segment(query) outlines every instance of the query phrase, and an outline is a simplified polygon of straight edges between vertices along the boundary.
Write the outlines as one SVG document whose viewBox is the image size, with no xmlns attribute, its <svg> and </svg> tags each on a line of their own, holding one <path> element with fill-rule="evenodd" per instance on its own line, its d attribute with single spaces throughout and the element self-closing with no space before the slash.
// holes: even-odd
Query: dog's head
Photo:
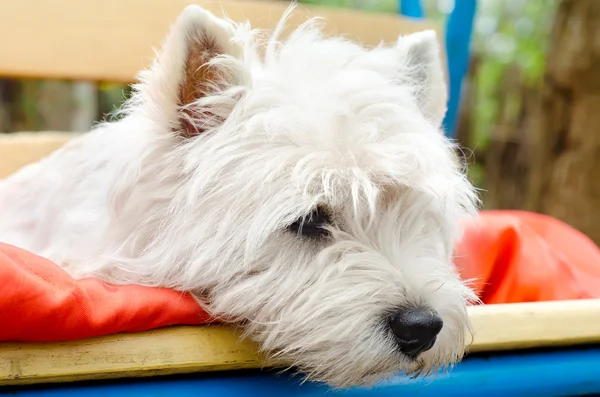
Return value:
<svg viewBox="0 0 600 397">
<path fill-rule="evenodd" d="M 452 266 L 453 245 L 460 232 L 460 220 L 475 213 L 476 193 L 461 171 L 452 145 L 439 130 L 446 103 L 446 91 L 435 33 L 429 31 L 399 37 L 396 43 L 368 50 L 341 38 L 325 38 L 310 20 L 281 42 L 276 34 L 261 41 L 261 33 L 216 17 L 198 6 L 189 6 L 175 24 L 152 68 L 145 72 L 128 107 L 132 121 L 148 126 L 154 147 L 144 166 L 135 165 L 139 180 L 154 187 L 163 201 L 146 213 L 152 241 L 143 253 L 154 265 L 145 269 L 161 285 L 192 291 L 208 301 L 208 307 L 216 316 L 242 324 L 248 336 L 259 342 L 267 352 L 300 368 L 312 378 L 340 387 L 364 383 L 390 372 L 425 373 L 456 362 L 463 356 L 468 323 L 466 304 L 475 297 L 459 278 Z"/>
</svg>

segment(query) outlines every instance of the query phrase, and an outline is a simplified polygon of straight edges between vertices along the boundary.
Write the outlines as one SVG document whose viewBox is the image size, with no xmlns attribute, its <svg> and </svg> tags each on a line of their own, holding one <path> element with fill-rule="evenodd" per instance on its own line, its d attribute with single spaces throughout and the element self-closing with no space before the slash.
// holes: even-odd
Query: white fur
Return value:
<svg viewBox="0 0 600 397">
<path fill-rule="evenodd" d="M 400 37 L 396 44 L 368 50 L 339 38 L 323 38 L 314 20 L 308 21 L 281 43 L 276 34 L 261 42 L 261 33 L 216 17 L 197 6 L 189 6 L 178 19 L 151 69 L 142 73 L 120 121 L 105 123 L 41 161 L 0 182 L 0 239 L 57 261 L 76 277 L 98 277 L 115 284 L 131 283 L 189 291 L 218 318 L 241 324 L 247 336 L 259 342 L 265 351 L 303 370 L 309 377 L 339 387 L 369 383 L 390 372 L 427 373 L 458 361 L 463 355 L 468 323 L 465 304 L 476 297 L 459 279 L 452 265 L 452 248 L 460 233 L 459 221 L 475 213 L 476 196 L 455 159 L 454 148 L 438 129 L 445 110 L 446 91 L 434 32 L 426 32 Z M 406 304 L 435 308 L 445 323 L 434 347 L 412 362 L 398 352 L 383 319 L 385 314 Z M 188 105 L 185 117 L 177 98 L 191 35 L 196 29 L 213 39 L 223 53 L 210 61 L 226 86 Z M 312 241 L 284 229 L 318 203 L 327 205 L 335 216 L 329 241 Z M 180 118 L 186 117 L 205 131 L 190 139 L 178 133 Z"/>
</svg>

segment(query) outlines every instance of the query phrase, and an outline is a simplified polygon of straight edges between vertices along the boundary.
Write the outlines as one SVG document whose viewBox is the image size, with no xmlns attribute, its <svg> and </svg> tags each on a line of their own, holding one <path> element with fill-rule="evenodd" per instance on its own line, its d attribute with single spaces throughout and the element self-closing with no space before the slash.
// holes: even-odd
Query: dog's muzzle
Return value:
<svg viewBox="0 0 600 397">
<path fill-rule="evenodd" d="M 401 352 L 410 358 L 415 359 L 422 353 L 431 349 L 434 345 L 437 337 L 443 326 L 443 321 L 436 312 L 430 309 L 412 308 L 405 308 L 397 311 L 389 317 L 389 325 L 396 338 L 396 341 Z"/>
</svg>

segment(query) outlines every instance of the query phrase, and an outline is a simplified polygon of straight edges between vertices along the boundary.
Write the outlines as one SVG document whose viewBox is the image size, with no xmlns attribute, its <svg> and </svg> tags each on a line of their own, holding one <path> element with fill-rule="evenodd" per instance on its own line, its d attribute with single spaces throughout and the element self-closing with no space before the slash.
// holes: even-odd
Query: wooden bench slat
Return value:
<svg viewBox="0 0 600 397">
<path fill-rule="evenodd" d="M 71 139 L 78 135 L 77 133 L 61 132 L 46 132 L 40 133 L 20 132 L 22 133 L 0 134 L 0 179 L 5 178 L 16 171 L 25 166 L 35 162 L 47 156 L 62 146 Z"/>
<path fill-rule="evenodd" d="M 152 47 L 157 47 L 164 38 L 169 27 L 187 4 L 198 3 L 221 17 L 224 13 L 237 22 L 248 18 L 254 27 L 272 29 L 287 7 L 288 3 L 279 1 L 233 0 L 216 1 L 158 0 L 124 0 L 116 1 L 94 0 L 77 1 L 67 0 L 17 0 L 3 3 L 0 10 L 0 48 L 2 52 L 0 59 L 0 76 L 105 81 L 130 83 L 140 69 L 148 66 L 153 55 Z M 357 11 L 316 7 L 299 7 L 302 12 L 295 13 L 290 20 L 291 25 L 297 25 L 309 15 L 325 16 L 327 32 L 343 34 L 366 45 L 376 45 L 381 41 L 394 42 L 400 33 L 407 33 L 427 29 L 439 29 L 433 22 L 413 21 L 391 14 L 362 13 Z"/>
<path fill-rule="evenodd" d="M 0 385 L 8 385 L 133 377 L 140 377 L 249 368 L 269 367 L 276 363 L 266 363 L 256 351 L 256 346 L 249 341 L 238 342 L 238 334 L 228 327 L 214 325 L 193 327 L 185 326 L 173 327 L 132 334 L 120 334 L 63 343 L 0 343 Z M 470 352 L 481 352 L 600 343 L 600 300 L 569 301 L 495 305 L 468 308 L 473 322 L 475 337 L 470 347 Z"/>
</svg>

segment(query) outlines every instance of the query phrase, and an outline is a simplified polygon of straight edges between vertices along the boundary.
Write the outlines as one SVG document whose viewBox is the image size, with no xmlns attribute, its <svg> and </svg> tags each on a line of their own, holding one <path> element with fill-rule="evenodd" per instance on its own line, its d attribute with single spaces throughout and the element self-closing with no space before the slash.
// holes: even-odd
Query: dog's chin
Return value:
<svg viewBox="0 0 600 397">
<path fill-rule="evenodd" d="M 378 385 L 392 380 L 400 376 L 411 380 L 433 378 L 437 375 L 444 373 L 451 368 L 461 360 L 464 354 L 464 350 L 460 352 L 455 352 L 449 356 L 444 358 L 440 357 L 439 352 L 432 350 L 416 358 L 406 356 L 401 354 L 396 357 L 390 358 L 390 362 L 395 361 L 397 365 L 391 365 L 387 368 L 379 368 L 353 377 L 346 373 L 345 379 L 337 378 L 318 377 L 308 376 L 309 380 L 325 383 L 329 386 L 335 389 L 347 389 L 356 387 L 367 388 L 374 387 Z M 330 373 L 336 372 L 333 368 Z"/>
<path fill-rule="evenodd" d="M 436 363 L 428 363 L 424 360 L 408 358 L 406 366 L 385 372 L 374 373 L 366 375 L 361 382 L 359 382 L 354 385 L 347 385 L 346 388 L 351 387 L 374 387 L 379 384 L 391 381 L 400 377 L 413 380 L 420 379 L 425 379 L 434 376 L 439 373 L 443 373 L 446 369 L 452 367 L 456 362 L 449 362 L 444 364 Z"/>
<path fill-rule="evenodd" d="M 449 369 L 462 360 L 466 351 L 462 348 L 460 351 L 456 351 L 446 356 L 440 356 L 439 352 L 433 350 L 425 353 L 417 358 L 407 366 L 404 372 L 407 376 L 413 379 L 418 379 L 434 377 L 438 374 L 444 373 Z"/>
<path fill-rule="evenodd" d="M 390 368 L 387 370 L 364 373 L 358 376 L 354 379 L 347 378 L 343 380 L 308 376 L 307 379 L 309 380 L 327 384 L 330 388 L 341 390 L 345 390 L 353 388 L 371 388 L 383 383 L 390 381 L 399 376 L 411 378 L 419 377 L 424 367 L 418 360 L 412 360 L 401 367 Z"/>
<path fill-rule="evenodd" d="M 368 339 L 363 343 L 356 343 L 361 333 L 357 332 L 357 337 L 349 338 L 347 345 L 338 340 L 321 340 L 311 349 L 292 350 L 285 347 L 294 342 L 289 339 L 282 340 L 279 348 L 273 349 L 272 340 L 258 340 L 274 333 L 259 332 L 254 334 L 254 339 L 262 345 L 262 351 L 269 357 L 268 361 L 280 363 L 285 371 L 300 372 L 303 380 L 324 384 L 333 389 L 347 389 L 357 387 L 371 387 L 395 377 L 421 379 L 435 377 L 461 360 L 465 352 L 464 344 L 458 333 L 447 329 L 442 332 L 432 348 L 415 357 L 402 354 L 392 337 L 382 337 L 383 334 L 372 333 L 373 339 Z"/>
</svg>

